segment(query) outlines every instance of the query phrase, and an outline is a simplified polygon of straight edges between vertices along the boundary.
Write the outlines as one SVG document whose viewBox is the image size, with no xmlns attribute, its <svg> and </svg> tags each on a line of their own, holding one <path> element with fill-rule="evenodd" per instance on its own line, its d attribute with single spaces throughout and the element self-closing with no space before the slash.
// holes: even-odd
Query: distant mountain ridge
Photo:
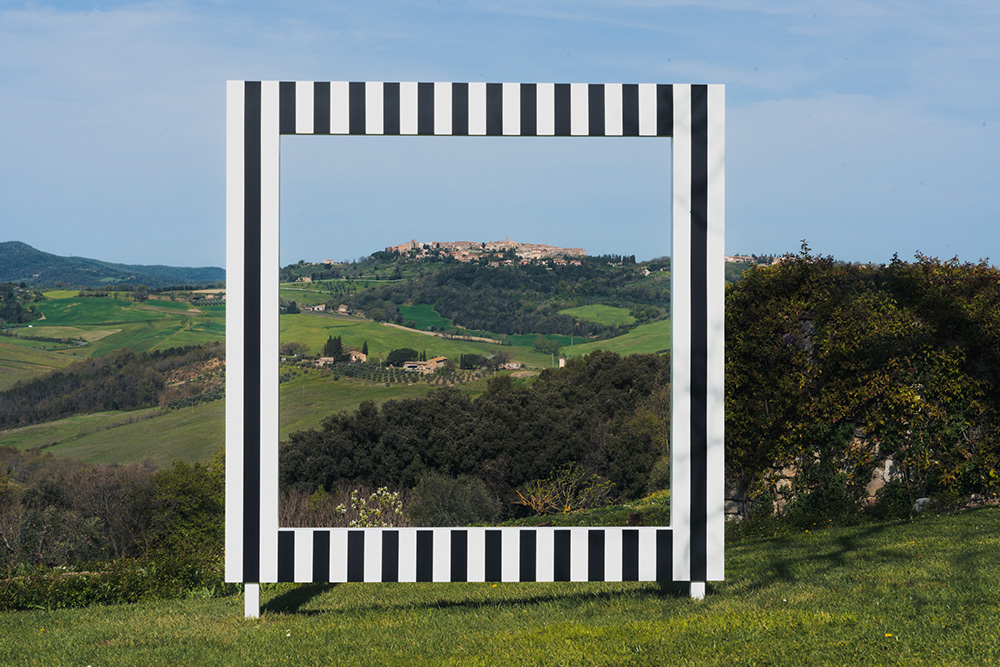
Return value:
<svg viewBox="0 0 1000 667">
<path fill-rule="evenodd" d="M 83 286 L 94 287 L 119 283 L 142 284 L 152 288 L 180 285 L 204 285 L 225 281 L 225 270 L 218 267 L 177 267 L 158 265 L 135 265 L 121 264 L 80 257 L 64 257 L 41 251 L 19 241 L 0 242 L 0 282 L 25 283 L 34 287 L 52 287 L 60 282 L 70 289 Z"/>
</svg>

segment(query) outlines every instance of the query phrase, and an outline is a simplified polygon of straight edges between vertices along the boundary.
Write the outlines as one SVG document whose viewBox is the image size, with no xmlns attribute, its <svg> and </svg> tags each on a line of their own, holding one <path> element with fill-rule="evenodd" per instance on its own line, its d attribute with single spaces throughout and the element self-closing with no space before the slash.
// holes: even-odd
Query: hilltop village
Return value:
<svg viewBox="0 0 1000 667">
<path fill-rule="evenodd" d="M 466 263 L 479 260 L 485 255 L 494 255 L 501 254 L 507 256 L 506 262 L 513 263 L 512 255 L 519 259 L 522 264 L 527 264 L 534 260 L 553 259 L 554 263 L 580 265 L 580 259 L 570 259 L 585 257 L 587 252 L 581 248 L 566 248 L 547 245 L 512 241 L 508 237 L 503 241 L 478 242 L 464 241 L 422 242 L 415 239 L 398 245 L 384 248 L 386 253 L 415 258 L 449 256 L 460 262 Z"/>
</svg>

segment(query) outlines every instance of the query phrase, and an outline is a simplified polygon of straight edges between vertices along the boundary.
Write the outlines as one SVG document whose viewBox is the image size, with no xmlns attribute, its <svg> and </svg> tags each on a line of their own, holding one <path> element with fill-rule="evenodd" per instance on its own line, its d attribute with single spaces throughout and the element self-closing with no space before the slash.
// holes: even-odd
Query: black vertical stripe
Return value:
<svg viewBox="0 0 1000 667">
<path fill-rule="evenodd" d="M 313 565 L 312 582 L 329 582 L 330 578 L 330 530 L 313 531 Z"/>
<path fill-rule="evenodd" d="M 452 135 L 457 136 L 466 136 L 469 132 L 469 92 L 468 83 L 454 83 L 452 86 Z"/>
<path fill-rule="evenodd" d="M 639 88 L 637 84 L 624 84 L 622 88 L 622 97 L 623 105 L 622 114 L 623 136 L 639 136 Z"/>
<path fill-rule="evenodd" d="M 277 580 L 280 582 L 290 582 L 294 581 L 295 567 L 295 533 L 287 531 L 278 532 L 278 569 Z"/>
<path fill-rule="evenodd" d="M 672 561 L 673 551 L 672 530 L 656 530 L 656 552 L 655 556 L 656 570 L 656 581 L 663 583 L 673 581 L 673 565 Z"/>
<path fill-rule="evenodd" d="M 570 84 L 555 84 L 554 89 L 554 101 L 555 123 L 554 132 L 555 136 L 569 136 L 571 133 L 571 91 Z"/>
<path fill-rule="evenodd" d="M 279 83 L 279 134 L 294 134 L 296 131 L 296 99 L 295 82 L 286 82 L 284 81 Z"/>
<path fill-rule="evenodd" d="M 434 135 L 434 84 L 427 82 L 418 83 L 417 108 L 418 106 L 417 133 L 420 135 Z"/>
<path fill-rule="evenodd" d="M 588 84 L 588 115 L 589 121 L 588 132 L 589 136 L 605 136 L 605 107 L 604 84 Z"/>
<path fill-rule="evenodd" d="M 354 135 L 362 135 L 366 133 L 366 99 L 365 92 L 366 86 L 364 82 L 349 82 L 349 134 Z"/>
<path fill-rule="evenodd" d="M 419 582 L 428 582 L 433 581 L 433 532 L 429 530 L 418 530 L 416 534 L 416 580 Z"/>
<path fill-rule="evenodd" d="M 359 530 L 348 531 L 347 538 L 347 582 L 364 582 L 365 535 L 364 532 Z"/>
<path fill-rule="evenodd" d="M 455 582 L 463 582 L 467 581 L 468 548 L 468 535 L 467 531 L 461 530 L 457 530 L 450 533 L 451 542 L 450 547 L 450 581 Z"/>
<path fill-rule="evenodd" d="M 598 529 L 588 530 L 588 581 L 605 581 L 605 534 L 604 530 Z"/>
<path fill-rule="evenodd" d="M 486 83 L 486 135 L 491 136 L 498 136 L 503 134 L 502 84 L 496 83 Z"/>
<path fill-rule="evenodd" d="M 331 99 L 331 88 L 329 82 L 314 82 L 314 88 L 313 111 L 313 134 L 330 134 Z"/>
<path fill-rule="evenodd" d="M 400 86 L 399 82 L 388 82 L 383 84 L 383 134 L 388 135 L 398 135 L 400 132 Z"/>
<path fill-rule="evenodd" d="M 707 261 L 708 223 L 708 86 L 695 84 L 691 89 L 692 136 L 691 152 L 691 345 L 691 571 L 692 580 L 703 581 L 707 579 L 707 435 L 708 314 Z"/>
<path fill-rule="evenodd" d="M 553 581 L 570 581 L 571 569 L 570 530 L 554 530 L 553 570 L 554 574 Z"/>
<path fill-rule="evenodd" d="M 519 536 L 519 581 L 524 581 L 531 582 L 536 581 L 536 550 L 537 534 L 535 529 L 521 530 Z"/>
<path fill-rule="evenodd" d="M 667 137 L 673 136 L 673 96 L 672 85 L 668 84 L 657 84 L 656 89 L 657 125 L 656 136 Z"/>
<path fill-rule="evenodd" d="M 485 581 L 500 581 L 502 577 L 502 532 L 499 530 L 485 530 Z"/>
<path fill-rule="evenodd" d="M 639 530 L 624 530 L 622 534 L 622 581 L 638 581 L 639 577 Z"/>
<path fill-rule="evenodd" d="M 384 582 L 397 582 L 399 579 L 398 573 L 399 567 L 399 531 L 393 530 L 382 531 L 382 573 L 381 580 Z"/>
<path fill-rule="evenodd" d="M 244 470 L 243 489 L 243 582 L 258 582 L 260 577 L 260 401 L 260 298 L 261 274 L 261 82 L 248 80 L 245 84 L 244 117 L 244 266 L 245 284 L 244 309 L 245 319 L 244 328 L 243 445 Z"/>
<path fill-rule="evenodd" d="M 520 84 L 520 136 L 537 136 L 537 89 L 536 84 Z"/>
</svg>

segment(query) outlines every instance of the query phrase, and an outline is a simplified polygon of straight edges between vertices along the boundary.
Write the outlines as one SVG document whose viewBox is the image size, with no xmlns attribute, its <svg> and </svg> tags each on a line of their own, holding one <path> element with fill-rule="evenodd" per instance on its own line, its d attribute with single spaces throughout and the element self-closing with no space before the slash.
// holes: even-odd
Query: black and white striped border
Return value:
<svg viewBox="0 0 1000 667">
<path fill-rule="evenodd" d="M 668 528 L 526 528 L 506 527 L 502 528 L 419 528 L 363 529 L 283 528 L 278 531 L 278 581 L 289 582 L 502 582 L 615 581 L 672 580 L 672 531 Z"/>
<path fill-rule="evenodd" d="M 226 580 L 235 582 L 316 581 L 516 581 L 667 580 L 701 582 L 723 579 L 723 451 L 723 279 L 725 112 L 723 85 L 318 82 L 232 81 L 227 84 L 227 251 Z M 278 316 L 278 261 L 279 139 L 281 134 L 332 134 L 486 136 L 606 136 L 673 137 L 671 526 L 667 528 L 592 528 L 278 529 Z"/>
</svg>

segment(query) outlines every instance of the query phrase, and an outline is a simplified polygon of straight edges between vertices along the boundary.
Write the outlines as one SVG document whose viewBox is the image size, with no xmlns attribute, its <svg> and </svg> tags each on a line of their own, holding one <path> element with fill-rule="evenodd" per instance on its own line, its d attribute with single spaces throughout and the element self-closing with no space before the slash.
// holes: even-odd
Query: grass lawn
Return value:
<svg viewBox="0 0 1000 667">
<path fill-rule="evenodd" d="M 566 314 L 581 320 L 593 321 L 601 324 L 612 325 L 629 325 L 635 323 L 635 318 L 630 314 L 629 309 L 598 304 L 594 304 L 561 310 L 559 314 Z"/>
<path fill-rule="evenodd" d="M 983 665 L 1000 663 L 1000 646 L 996 634 L 1000 618 L 1000 511 L 996 506 L 913 520 L 822 529 L 778 538 L 731 540 L 727 546 L 727 581 L 710 585 L 704 601 L 689 600 L 682 590 L 645 583 L 527 584 L 522 583 L 283 585 L 262 591 L 262 618 L 244 621 L 239 598 L 181 600 L 70 610 L 0 613 L 0 664 L 12 666 L 45 664 L 102 666 L 160 664 L 225 665 L 292 665 L 315 664 L 374 665 L 908 665 L 912 664 Z"/>
</svg>

